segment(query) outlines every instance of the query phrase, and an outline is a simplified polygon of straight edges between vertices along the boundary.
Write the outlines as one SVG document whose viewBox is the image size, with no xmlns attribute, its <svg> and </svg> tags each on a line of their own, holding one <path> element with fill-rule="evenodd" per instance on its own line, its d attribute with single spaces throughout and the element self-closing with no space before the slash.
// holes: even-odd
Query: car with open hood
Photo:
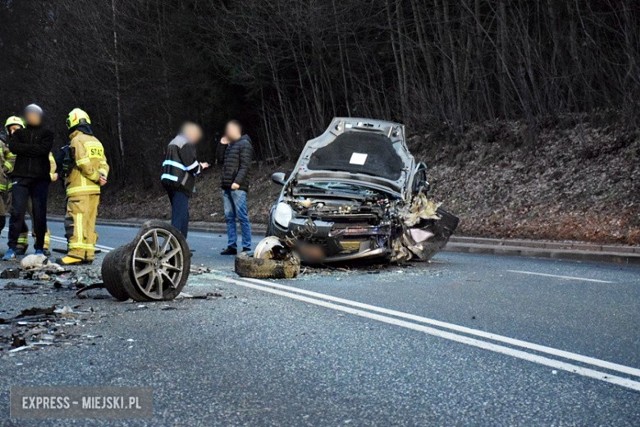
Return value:
<svg viewBox="0 0 640 427">
<path fill-rule="evenodd" d="M 278 199 L 271 209 L 268 227 L 268 235 L 276 236 L 300 254 L 303 261 L 312 264 L 352 261 L 366 259 L 385 259 L 391 261 L 403 261 L 414 259 L 427 260 L 444 247 L 458 224 L 458 219 L 428 198 L 429 187 L 426 164 L 415 161 L 407 146 L 404 125 L 387 121 L 353 118 L 335 118 L 323 134 L 307 142 L 292 172 L 288 174 L 280 172 L 272 174 L 272 180 L 283 187 Z"/>
</svg>

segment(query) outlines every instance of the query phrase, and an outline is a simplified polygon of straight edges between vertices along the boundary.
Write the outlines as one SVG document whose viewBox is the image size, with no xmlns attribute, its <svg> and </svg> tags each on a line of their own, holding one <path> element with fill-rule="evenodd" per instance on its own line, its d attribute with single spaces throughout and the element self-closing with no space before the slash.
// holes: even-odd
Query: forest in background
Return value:
<svg viewBox="0 0 640 427">
<path fill-rule="evenodd" d="M 363 116 L 401 121 L 414 131 L 448 128 L 454 145 L 468 124 L 503 120 L 524 120 L 528 134 L 523 143 L 534 142 L 543 121 L 562 114 L 613 111 L 622 116 L 626 125 L 635 128 L 640 96 L 640 5 L 636 0 L 568 1 L 544 0 L 217 0 L 112 0 L 81 2 L 73 0 L 0 0 L 1 95 L 0 112 L 5 116 L 20 111 L 25 104 L 35 101 L 44 107 L 61 144 L 66 136 L 64 121 L 67 111 L 79 105 L 92 115 L 99 138 L 105 143 L 114 172 L 111 181 L 146 189 L 157 184 L 158 165 L 167 142 L 181 121 L 189 118 L 204 124 L 210 142 L 215 141 L 226 119 L 234 116 L 244 122 L 255 143 L 258 158 L 282 161 L 295 158 L 306 139 L 321 132 L 334 115 Z M 202 144 L 203 157 L 212 157 L 211 144 Z"/>
</svg>

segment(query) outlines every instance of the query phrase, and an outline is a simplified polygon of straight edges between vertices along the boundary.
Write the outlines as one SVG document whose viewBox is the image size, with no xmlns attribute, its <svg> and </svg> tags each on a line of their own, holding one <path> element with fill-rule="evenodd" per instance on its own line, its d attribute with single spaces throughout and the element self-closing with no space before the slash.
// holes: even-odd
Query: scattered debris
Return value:
<svg viewBox="0 0 640 427">
<path fill-rule="evenodd" d="M 215 292 L 211 292 L 201 295 L 193 295 L 185 292 L 181 292 L 175 299 L 206 299 L 219 298 L 223 296 L 221 293 Z"/>
<path fill-rule="evenodd" d="M 201 266 L 191 266 L 190 274 L 193 275 L 199 275 L 208 273 L 212 273 L 212 269 L 203 265 L 199 265 Z"/>
<path fill-rule="evenodd" d="M 16 279 L 20 278 L 20 269 L 9 268 L 0 272 L 0 279 Z"/>
<path fill-rule="evenodd" d="M 15 317 L 16 319 L 20 319 L 28 317 L 39 316 L 43 315 L 46 316 L 54 314 L 56 309 L 55 304 L 54 306 L 42 308 L 40 307 L 34 307 L 27 309 L 22 310 L 20 314 Z"/>
<path fill-rule="evenodd" d="M 244 252 L 235 257 L 235 271 L 240 277 L 259 278 L 290 279 L 297 277 L 300 272 L 300 258 L 290 250 L 284 259 L 272 259 L 256 258 Z"/>
<path fill-rule="evenodd" d="M 27 271 L 32 270 L 37 270 L 42 272 L 51 273 L 60 273 L 66 270 L 57 264 L 49 262 L 49 259 L 44 255 L 28 255 L 23 258 L 20 263 L 22 268 Z"/>
<path fill-rule="evenodd" d="M 94 308 L 84 311 L 80 310 L 80 306 L 74 307 L 66 306 L 58 307 L 54 305 L 42 307 L 33 307 L 25 309 L 15 316 L 7 319 L 0 319 L 0 357 L 4 350 L 8 353 L 15 353 L 27 350 L 36 350 L 40 348 L 60 344 L 67 344 L 77 336 L 66 332 L 66 327 L 80 325 L 82 321 L 86 321 L 94 312 Z"/>
<path fill-rule="evenodd" d="M 61 315 L 63 317 L 73 317 L 73 313 L 74 313 L 72 308 L 68 306 L 64 306 L 64 307 L 57 309 L 54 310 L 54 313 Z"/>
</svg>

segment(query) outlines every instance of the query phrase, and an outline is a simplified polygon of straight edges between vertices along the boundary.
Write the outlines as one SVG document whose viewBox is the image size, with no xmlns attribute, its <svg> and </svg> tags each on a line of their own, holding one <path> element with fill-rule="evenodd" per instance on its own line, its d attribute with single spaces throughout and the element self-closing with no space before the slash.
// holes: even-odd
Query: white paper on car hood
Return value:
<svg viewBox="0 0 640 427">
<path fill-rule="evenodd" d="M 359 165 L 364 165 L 367 159 L 368 155 L 368 154 L 363 153 L 359 153 L 353 152 L 350 160 L 350 164 Z"/>
</svg>

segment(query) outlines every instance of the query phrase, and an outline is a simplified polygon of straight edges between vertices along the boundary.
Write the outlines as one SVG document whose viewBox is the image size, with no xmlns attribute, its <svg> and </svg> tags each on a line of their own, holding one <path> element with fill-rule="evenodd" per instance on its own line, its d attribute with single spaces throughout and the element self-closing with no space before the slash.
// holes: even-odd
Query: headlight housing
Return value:
<svg viewBox="0 0 640 427">
<path fill-rule="evenodd" d="M 287 203 L 281 202 L 277 204 L 277 205 L 274 211 L 273 217 L 275 222 L 281 227 L 288 228 L 290 222 L 293 217 L 293 209 Z"/>
</svg>

